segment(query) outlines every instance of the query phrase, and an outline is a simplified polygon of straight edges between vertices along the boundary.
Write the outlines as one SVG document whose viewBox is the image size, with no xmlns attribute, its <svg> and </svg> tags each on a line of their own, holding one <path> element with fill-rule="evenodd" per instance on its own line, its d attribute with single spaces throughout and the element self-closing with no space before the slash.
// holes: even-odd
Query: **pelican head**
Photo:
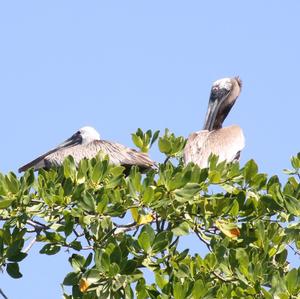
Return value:
<svg viewBox="0 0 300 299">
<path fill-rule="evenodd" d="M 239 77 L 234 77 L 232 78 L 226 78 L 220 79 L 214 82 L 211 90 L 209 102 L 204 126 L 204 130 L 208 130 L 210 131 L 218 129 L 222 127 L 222 124 L 230 111 L 241 91 L 242 82 Z"/>
<path fill-rule="evenodd" d="M 86 144 L 91 142 L 95 140 L 100 140 L 100 136 L 98 132 L 94 128 L 89 126 L 85 126 L 78 130 L 80 137 L 81 135 L 82 140 L 81 142 L 82 144 Z"/>
<path fill-rule="evenodd" d="M 62 143 L 58 146 L 58 149 L 72 146 L 80 144 L 87 144 L 95 140 L 100 140 L 100 135 L 93 127 L 87 126 L 81 128 L 69 138 Z"/>
</svg>

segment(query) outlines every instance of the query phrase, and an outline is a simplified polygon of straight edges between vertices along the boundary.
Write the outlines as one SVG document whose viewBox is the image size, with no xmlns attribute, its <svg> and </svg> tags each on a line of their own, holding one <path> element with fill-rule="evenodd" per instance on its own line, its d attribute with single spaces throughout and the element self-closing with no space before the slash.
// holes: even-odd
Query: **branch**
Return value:
<svg viewBox="0 0 300 299">
<path fill-rule="evenodd" d="M 169 248 L 173 247 L 178 241 L 179 240 L 179 236 L 177 236 L 174 241 L 170 244 Z"/>
<path fill-rule="evenodd" d="M 288 244 L 288 247 L 292 250 L 295 255 L 299 255 L 300 257 L 300 252 L 293 247 L 292 245 Z"/>
<path fill-rule="evenodd" d="M 29 251 L 32 247 L 36 241 L 36 235 L 31 241 L 23 252 L 26 253 L 30 252 Z"/>
<path fill-rule="evenodd" d="M 61 244 L 61 247 L 66 247 L 64 248 L 73 249 L 74 251 L 74 247 L 72 245 L 68 244 Z M 80 251 L 81 250 L 90 250 L 94 249 L 94 247 L 90 245 L 91 246 L 87 246 L 81 247 Z"/>
<path fill-rule="evenodd" d="M 164 160 L 163 164 L 166 164 L 169 160 L 171 157 L 169 156 Z"/>
<path fill-rule="evenodd" d="M 232 278 L 228 279 L 224 278 L 220 275 L 214 271 L 212 271 L 212 274 L 217 278 L 221 280 L 221 281 L 226 283 L 229 282 L 235 281 L 237 279 Z"/>
<path fill-rule="evenodd" d="M 10 219 L 8 216 L 7 218 L 5 217 L 0 216 L 0 221 L 6 221 Z"/>
<path fill-rule="evenodd" d="M 137 229 L 141 226 L 147 223 L 143 223 L 141 224 L 134 222 L 132 222 L 132 223 L 124 225 L 121 225 L 115 224 L 116 227 L 113 234 L 116 235 L 129 231 L 132 231 Z M 156 220 L 156 216 L 153 220 L 148 222 L 147 224 L 151 224 L 155 222 Z"/>
<path fill-rule="evenodd" d="M 116 235 L 129 231 L 135 230 L 136 228 L 140 226 L 140 224 L 138 224 L 135 222 L 125 225 L 119 225 L 115 224 L 116 226 L 116 228 L 113 234 Z"/>
<path fill-rule="evenodd" d="M 33 228 L 34 226 L 35 231 L 38 233 L 43 230 L 49 229 L 49 227 L 37 221 L 29 220 L 27 220 L 27 224 L 32 226 Z"/>
<path fill-rule="evenodd" d="M 196 226 L 194 231 L 196 235 L 199 239 L 199 240 L 205 244 L 210 252 L 212 251 L 211 247 L 210 242 L 209 242 L 203 238 L 200 234 L 200 232 Z"/>
<path fill-rule="evenodd" d="M 1 294 L 4 299 L 8 299 L 8 298 L 4 293 L 0 287 L 0 296 Z"/>
</svg>

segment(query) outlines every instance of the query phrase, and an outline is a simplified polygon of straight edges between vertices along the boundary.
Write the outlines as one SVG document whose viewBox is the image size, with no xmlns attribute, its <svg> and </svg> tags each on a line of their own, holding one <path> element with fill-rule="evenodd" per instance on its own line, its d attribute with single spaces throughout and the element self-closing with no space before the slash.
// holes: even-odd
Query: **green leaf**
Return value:
<svg viewBox="0 0 300 299">
<path fill-rule="evenodd" d="M 220 183 L 221 179 L 221 173 L 217 170 L 211 170 L 209 173 L 209 179 L 211 183 L 216 184 Z"/>
<path fill-rule="evenodd" d="M 98 161 L 94 167 L 93 168 L 91 176 L 91 180 L 92 180 L 94 184 L 98 183 L 98 182 L 102 177 L 103 173 L 102 172 L 102 166 L 103 168 L 102 163 L 103 165 L 102 161 Z"/>
<path fill-rule="evenodd" d="M 151 247 L 151 242 L 150 237 L 146 231 L 144 231 L 139 235 L 138 239 L 138 243 L 142 249 L 146 252 L 149 252 Z"/>
<path fill-rule="evenodd" d="M 202 298 L 202 296 L 204 296 L 208 291 L 208 290 L 205 286 L 202 280 L 199 280 L 195 281 L 192 292 L 193 296 L 193 298 Z"/>
<path fill-rule="evenodd" d="M 88 267 L 92 261 L 93 257 L 93 253 L 89 253 L 88 257 L 87 257 L 85 262 L 83 266 L 86 267 Z"/>
<path fill-rule="evenodd" d="M 152 201 L 154 198 L 154 191 L 153 187 L 149 186 L 148 188 L 147 186 L 143 194 L 143 198 L 142 199 L 143 203 L 147 204 L 151 202 L 152 202 Z"/>
<path fill-rule="evenodd" d="M 171 151 L 171 145 L 169 141 L 165 139 L 161 138 L 159 138 L 159 142 L 158 143 L 160 152 L 167 154 L 169 154 Z"/>
<path fill-rule="evenodd" d="M 16 199 L 2 199 L 5 197 L 0 196 L 0 209 L 5 209 L 9 207 L 15 200 Z"/>
<path fill-rule="evenodd" d="M 253 177 L 257 174 L 258 170 L 258 166 L 257 165 L 253 159 L 250 159 L 246 164 L 244 168 L 244 175 L 246 183 L 249 183 Z"/>
<path fill-rule="evenodd" d="M 297 170 L 300 168 L 300 159 L 298 157 L 294 156 L 291 158 L 291 163 L 293 168 Z"/>
<path fill-rule="evenodd" d="M 143 147 L 143 143 L 142 138 L 138 136 L 135 134 L 131 134 L 133 143 L 139 148 L 141 149 Z"/>
<path fill-rule="evenodd" d="M 111 167 L 110 171 L 113 175 L 113 176 L 117 177 L 119 176 L 124 172 L 125 168 L 124 166 L 116 166 L 112 168 Z"/>
<path fill-rule="evenodd" d="M 155 281 L 159 288 L 162 289 L 168 284 L 168 280 L 164 277 L 164 275 L 159 274 L 161 273 L 156 272 L 155 275 Z"/>
<path fill-rule="evenodd" d="M 182 283 L 177 282 L 176 284 L 175 282 L 174 289 L 174 299 L 185 299 L 186 297 L 186 293 L 185 288 L 180 284 Z"/>
<path fill-rule="evenodd" d="M 73 254 L 69 260 L 73 269 L 74 269 L 74 272 L 80 272 L 83 267 L 85 263 L 85 258 L 82 256 L 77 254 Z"/>
<path fill-rule="evenodd" d="M 97 209 L 96 209 L 99 214 L 104 214 L 105 210 L 106 211 L 108 204 L 108 198 L 105 196 L 103 196 L 100 201 L 99 201 L 97 205 Z"/>
<path fill-rule="evenodd" d="M 153 242 L 152 248 L 152 252 L 159 252 L 166 248 L 168 246 L 170 239 L 171 235 L 173 235 L 169 233 L 171 232 L 164 231 L 159 233 L 155 236 L 155 238 Z"/>
<path fill-rule="evenodd" d="M 285 203 L 287 210 L 291 213 L 296 216 L 300 216 L 300 200 L 290 195 L 286 194 L 285 195 Z"/>
<path fill-rule="evenodd" d="M 20 185 L 18 180 L 17 179 L 15 174 L 11 172 L 6 175 L 5 178 L 5 182 L 7 187 L 10 192 L 14 194 L 18 193 Z"/>
<path fill-rule="evenodd" d="M 295 291 L 299 288 L 300 288 L 300 276 L 298 275 L 298 271 L 294 268 L 288 272 L 285 279 L 286 281 L 287 288 L 290 294 L 294 294 Z"/>
<path fill-rule="evenodd" d="M 149 298 L 149 297 L 146 290 L 145 280 L 143 278 L 139 280 L 136 286 L 137 299 L 145 299 Z"/>
<path fill-rule="evenodd" d="M 61 248 L 60 246 L 53 244 L 46 244 L 40 251 L 41 254 L 53 255 L 59 252 Z"/>
<path fill-rule="evenodd" d="M 178 197 L 180 198 L 187 199 L 193 198 L 195 195 L 199 193 L 201 189 L 199 184 L 195 183 L 188 183 L 182 188 L 174 190 L 174 194 Z"/>
<path fill-rule="evenodd" d="M 63 281 L 63 285 L 74 286 L 72 285 L 78 284 L 80 276 L 80 273 L 77 273 L 71 272 L 67 274 Z"/>
<path fill-rule="evenodd" d="M 74 159 L 72 156 L 69 156 L 64 160 L 63 165 L 64 174 L 65 178 L 71 178 L 73 180 L 75 179 L 76 171 L 76 167 Z"/>
<path fill-rule="evenodd" d="M 190 226 L 189 225 L 187 222 L 183 222 L 181 223 L 176 227 L 172 229 L 172 232 L 177 236 L 181 236 L 188 235 L 189 233 Z"/>
<path fill-rule="evenodd" d="M 20 262 L 27 257 L 28 254 L 23 252 L 19 252 L 19 253 L 15 255 L 10 257 L 11 258 L 8 258 L 9 261 L 14 262 Z"/>
<path fill-rule="evenodd" d="M 22 276 L 22 275 L 19 270 L 19 266 L 18 263 L 8 263 L 6 269 L 8 274 L 13 278 L 18 279 L 16 278 L 21 278 Z"/>
<path fill-rule="evenodd" d="M 7 258 L 11 261 L 17 262 L 20 259 L 26 258 L 25 257 L 23 253 L 21 253 L 22 248 L 24 244 L 24 240 L 23 239 L 20 239 L 16 240 L 8 247 L 7 252 Z"/>
<path fill-rule="evenodd" d="M 124 265 L 124 268 L 122 270 L 122 274 L 129 275 L 135 273 L 137 269 L 137 265 L 138 265 L 136 261 L 132 260 L 128 260 Z"/>
<path fill-rule="evenodd" d="M 154 133 L 151 141 L 150 146 L 152 146 L 159 136 L 160 131 L 158 130 L 156 131 L 154 132 L 156 133 Z"/>
<path fill-rule="evenodd" d="M 110 259 L 109 255 L 105 252 L 102 252 L 100 259 L 100 270 L 107 272 L 109 271 L 110 267 Z"/>
<path fill-rule="evenodd" d="M 144 232 L 149 236 L 150 243 L 152 244 L 154 240 L 155 236 L 155 232 L 152 227 L 148 224 L 144 225 L 141 231 L 141 233 L 145 233 Z"/>
<path fill-rule="evenodd" d="M 111 263 L 109 267 L 108 275 L 111 277 L 115 277 L 120 271 L 120 267 L 115 263 Z"/>
<path fill-rule="evenodd" d="M 82 245 L 80 241 L 77 241 L 75 240 L 69 243 L 69 247 L 75 250 L 80 251 L 82 249 Z"/>
<path fill-rule="evenodd" d="M 83 193 L 82 199 L 79 204 L 80 207 L 85 210 L 89 212 L 94 212 L 96 208 L 95 201 L 92 195 L 87 191 Z"/>
<path fill-rule="evenodd" d="M 84 275 L 84 279 L 85 277 L 86 279 L 87 280 L 89 284 L 91 284 L 95 283 L 101 279 L 102 273 L 99 271 L 95 269 L 90 269 L 92 270 L 88 270 Z"/>
</svg>

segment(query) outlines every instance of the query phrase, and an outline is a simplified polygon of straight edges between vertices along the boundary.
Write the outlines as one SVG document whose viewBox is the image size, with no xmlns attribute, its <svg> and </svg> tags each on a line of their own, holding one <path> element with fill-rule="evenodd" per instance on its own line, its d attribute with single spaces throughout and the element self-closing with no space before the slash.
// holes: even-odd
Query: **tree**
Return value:
<svg viewBox="0 0 300 299">
<path fill-rule="evenodd" d="M 184 137 L 176 137 L 167 131 L 158 141 L 160 151 L 167 156 L 165 162 L 158 165 L 158 169 L 142 174 L 134 166 L 126 176 L 122 166 L 110 165 L 107 157 L 81 161 L 77 169 L 72 158 L 67 158 L 62 167 L 46 171 L 41 169 L 36 177 L 31 169 L 19 178 L 12 171 L 6 175 L 0 174 L 0 214 L 2 226 L 0 230 L 0 265 L 13 279 L 22 277 L 18 264 L 29 254 L 34 241 L 44 243 L 41 254 L 54 255 L 65 249 L 71 250 L 69 261 L 73 270 L 64 277 L 63 285 L 73 287 L 70 295 L 64 294 L 64 298 L 176 298 L 300 298 L 300 269 L 293 268 L 288 262 L 288 251 L 299 256 L 300 240 L 300 187 L 299 183 L 300 154 L 292 158 L 292 170 L 286 170 L 288 178 L 283 186 L 276 175 L 268 178 L 266 174 L 259 173 L 256 164 L 252 159 L 241 168 L 238 163 L 217 163 L 217 157 L 211 156 L 208 170 L 192 164 L 184 166 L 180 158 L 185 142 Z M 133 136 L 134 143 L 143 151 L 147 151 L 158 137 L 158 132 L 152 135 L 151 131 L 143 132 L 139 130 Z M 194 235 L 195 243 L 204 244 L 207 250 L 193 254 L 189 252 L 189 244 L 181 244 L 185 235 Z M 144 272 L 147 267 L 154 277 L 146 276 Z M 24 241 L 31 235 L 31 242 Z"/>
</svg>

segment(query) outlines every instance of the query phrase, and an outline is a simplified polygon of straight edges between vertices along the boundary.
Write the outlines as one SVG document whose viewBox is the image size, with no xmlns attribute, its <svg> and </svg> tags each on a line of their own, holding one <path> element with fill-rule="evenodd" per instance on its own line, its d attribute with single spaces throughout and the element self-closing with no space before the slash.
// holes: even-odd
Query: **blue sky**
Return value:
<svg viewBox="0 0 300 299">
<path fill-rule="evenodd" d="M 289 158 L 300 150 L 298 132 L 300 107 L 299 100 L 299 72 L 300 66 L 299 17 L 300 1 L 211 1 L 176 1 L 172 0 L 154 1 L 15 1 L 0 1 L 0 57 L 1 145 L 0 172 L 15 171 L 23 164 L 64 140 L 83 125 L 93 125 L 104 138 L 132 146 L 131 135 L 139 126 L 143 129 L 163 130 L 167 127 L 176 134 L 186 136 L 191 132 L 201 129 L 204 120 L 211 84 L 214 80 L 224 77 L 239 75 L 244 83 L 242 94 L 224 124 L 238 124 L 243 128 L 246 139 L 246 149 L 242 152 L 241 163 L 253 158 L 259 163 L 261 172 L 281 174 L 283 168 L 289 167 Z M 61 293 L 59 284 L 70 269 L 66 260 L 66 255 L 51 257 L 39 256 L 34 248 L 31 257 L 20 264 L 25 278 L 18 280 L 12 280 L 1 274 L 0 285 L 10 298 L 40 298 L 40 293 L 46 291 L 42 298 L 58 298 Z M 153 159 L 162 161 L 163 157 L 154 149 L 151 153 Z"/>
</svg>

